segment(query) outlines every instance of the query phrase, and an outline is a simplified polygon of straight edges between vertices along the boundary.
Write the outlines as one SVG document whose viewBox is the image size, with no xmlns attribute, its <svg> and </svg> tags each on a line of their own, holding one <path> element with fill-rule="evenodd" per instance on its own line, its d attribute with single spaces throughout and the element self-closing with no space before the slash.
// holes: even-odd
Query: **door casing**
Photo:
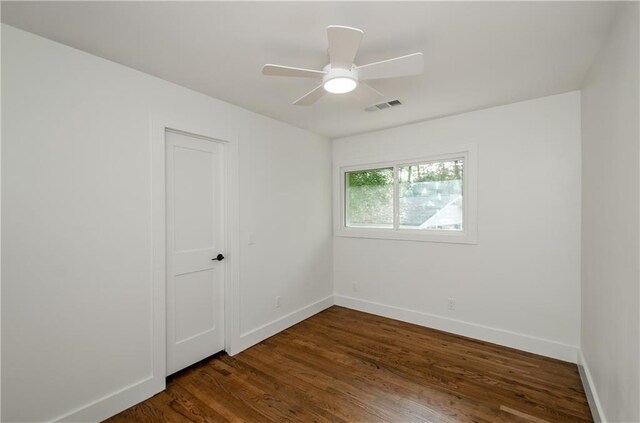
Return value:
<svg viewBox="0 0 640 423">
<path fill-rule="evenodd" d="M 152 373 L 150 377 L 155 393 L 162 391 L 166 386 L 166 202 L 165 135 L 167 131 L 182 133 L 189 136 L 217 141 L 223 146 L 223 177 L 225 213 L 226 218 L 224 225 L 226 253 L 224 258 L 226 262 L 224 288 L 224 349 L 230 356 L 238 352 L 240 344 L 239 305 L 239 243 L 238 154 L 238 140 L 237 131 L 216 125 L 209 120 L 194 118 L 190 116 L 168 116 L 157 113 L 150 116 L 152 158 L 151 162 L 152 206 L 151 214 L 152 274 L 152 311 L 151 315 L 152 337 Z"/>
</svg>

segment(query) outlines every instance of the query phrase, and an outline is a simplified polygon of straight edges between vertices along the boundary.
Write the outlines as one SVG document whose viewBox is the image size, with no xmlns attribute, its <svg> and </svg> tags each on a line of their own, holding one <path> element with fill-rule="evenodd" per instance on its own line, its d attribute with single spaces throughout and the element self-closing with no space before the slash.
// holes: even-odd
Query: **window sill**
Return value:
<svg viewBox="0 0 640 423">
<path fill-rule="evenodd" d="M 467 231 L 422 231 L 418 233 L 416 230 L 396 230 L 388 229 L 360 228 L 343 228 L 335 228 L 334 235 L 338 237 L 360 238 L 411 241 L 428 242 L 466 244 L 477 244 L 477 236 Z"/>
</svg>

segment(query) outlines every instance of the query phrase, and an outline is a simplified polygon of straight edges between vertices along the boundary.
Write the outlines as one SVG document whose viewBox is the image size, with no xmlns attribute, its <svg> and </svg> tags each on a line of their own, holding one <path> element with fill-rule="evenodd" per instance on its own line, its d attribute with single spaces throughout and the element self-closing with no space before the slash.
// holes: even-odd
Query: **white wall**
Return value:
<svg viewBox="0 0 640 423">
<path fill-rule="evenodd" d="M 582 97 L 583 170 L 582 241 L 582 353 L 601 407 L 602 417 L 610 422 L 640 422 L 640 277 L 638 264 L 640 255 L 639 238 L 640 159 L 639 136 L 639 76 L 638 33 L 639 7 L 638 2 L 629 2 L 621 7 L 610 33 L 585 80 Z"/>
<path fill-rule="evenodd" d="M 389 155 L 418 156 L 425 148 L 446 151 L 447 147 L 476 142 L 478 149 L 478 244 L 472 245 L 334 237 L 334 283 L 338 303 L 575 362 L 580 329 L 580 93 L 573 92 L 335 140 L 332 147 L 334 164 L 368 156 L 379 159 Z M 448 311 L 447 298 L 455 298 L 457 311 Z M 352 281 L 358 281 L 357 293 L 352 288 Z"/>
<path fill-rule="evenodd" d="M 151 370 L 151 173 L 150 114 L 185 115 L 209 122 L 230 139 L 239 139 L 239 158 L 241 331 L 249 332 L 331 295 L 331 146 L 327 139 L 269 119 L 105 60 L 4 25 L 2 29 L 2 218 L 2 370 L 2 417 L 7 421 L 39 421 L 55 419 L 143 380 Z M 246 346 L 269 333 L 260 331 L 242 346 Z M 255 245 L 246 245 L 247 233 L 255 232 Z M 293 323 L 300 314 L 292 315 L 275 326 Z M 282 296 L 282 306 L 276 310 L 274 296 Z"/>
<path fill-rule="evenodd" d="M 242 125 L 240 137 L 240 240 L 241 262 L 240 273 L 241 307 L 242 312 L 240 317 L 241 349 L 250 346 L 315 312 L 332 305 L 333 286 L 332 282 L 331 143 L 326 139 L 262 116 L 252 114 Z M 281 307 L 275 309 L 275 296 L 280 296 Z M 284 316 L 288 316 L 279 322 L 270 323 Z M 252 233 L 253 244 L 249 246 L 249 238 Z M 306 311 L 298 309 L 309 306 Z"/>
</svg>

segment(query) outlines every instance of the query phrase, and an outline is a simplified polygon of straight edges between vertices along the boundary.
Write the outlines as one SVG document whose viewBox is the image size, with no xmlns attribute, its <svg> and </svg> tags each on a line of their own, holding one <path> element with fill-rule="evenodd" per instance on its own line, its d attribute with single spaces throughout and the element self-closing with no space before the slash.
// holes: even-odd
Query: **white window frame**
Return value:
<svg viewBox="0 0 640 423">
<path fill-rule="evenodd" d="M 345 237 L 434 242 L 473 244 L 477 244 L 477 147 L 474 143 L 456 148 L 437 151 L 424 151 L 411 155 L 376 157 L 342 162 L 334 164 L 334 236 Z M 413 229 L 399 229 L 399 219 L 398 177 L 398 168 L 404 166 L 449 160 L 461 158 L 464 162 L 463 185 L 463 228 L 460 232 L 455 230 Z M 345 217 L 345 196 L 346 192 L 345 173 L 377 168 L 394 168 L 394 191 L 393 206 L 394 228 L 361 228 L 347 227 Z"/>
</svg>

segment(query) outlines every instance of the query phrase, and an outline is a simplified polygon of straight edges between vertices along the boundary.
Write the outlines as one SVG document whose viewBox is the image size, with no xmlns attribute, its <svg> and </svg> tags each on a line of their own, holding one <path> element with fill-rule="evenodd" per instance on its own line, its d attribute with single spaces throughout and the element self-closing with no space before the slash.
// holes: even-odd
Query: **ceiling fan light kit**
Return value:
<svg viewBox="0 0 640 423">
<path fill-rule="evenodd" d="M 331 65 L 327 65 L 324 69 L 326 73 L 323 77 L 323 87 L 327 92 L 335 94 L 341 94 L 348 93 L 356 89 L 358 83 L 357 72 L 352 69 L 348 70 L 339 68 L 331 68 Z"/>
<path fill-rule="evenodd" d="M 329 62 L 322 71 L 270 64 L 265 64 L 262 70 L 263 75 L 311 78 L 322 79 L 322 84 L 295 101 L 293 105 L 310 105 L 315 103 L 327 92 L 333 94 L 344 94 L 353 92 L 357 100 L 365 106 L 377 103 L 383 100 L 386 96 L 362 81 L 422 74 L 423 66 L 423 53 L 415 53 L 408 55 L 360 66 L 354 65 L 354 60 L 364 33 L 361 29 L 334 25 L 327 27 Z"/>
</svg>

